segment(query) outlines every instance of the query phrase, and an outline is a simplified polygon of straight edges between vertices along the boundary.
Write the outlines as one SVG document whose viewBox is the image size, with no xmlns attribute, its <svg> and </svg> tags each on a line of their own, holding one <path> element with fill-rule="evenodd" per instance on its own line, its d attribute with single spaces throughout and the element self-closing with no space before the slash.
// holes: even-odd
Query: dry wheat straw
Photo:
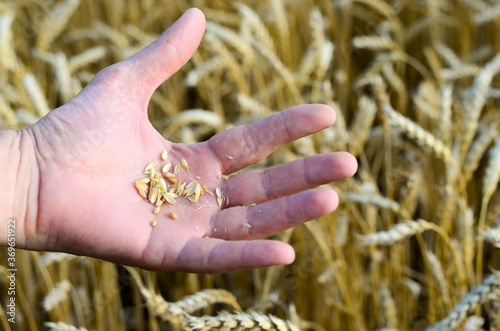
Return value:
<svg viewBox="0 0 500 331">
<path fill-rule="evenodd" d="M 62 280 L 53 287 L 44 299 L 42 304 L 45 311 L 48 312 L 52 311 L 60 302 L 66 300 L 68 293 L 72 287 L 71 283 L 67 280 Z"/>
<path fill-rule="evenodd" d="M 479 305 L 485 303 L 491 299 L 490 294 L 500 288 L 500 275 L 496 273 L 485 278 L 483 282 L 472 290 L 458 305 L 454 307 L 451 313 L 444 319 L 430 326 L 427 330 L 454 330 L 461 325 L 466 318 L 476 310 Z"/>
<path fill-rule="evenodd" d="M 53 41 L 60 35 L 66 26 L 72 16 L 80 4 L 80 0 L 67 0 L 60 3 L 55 6 L 52 11 L 44 20 L 42 24 L 37 32 L 37 38 L 36 47 L 42 50 L 47 50 L 50 46 Z"/>
</svg>

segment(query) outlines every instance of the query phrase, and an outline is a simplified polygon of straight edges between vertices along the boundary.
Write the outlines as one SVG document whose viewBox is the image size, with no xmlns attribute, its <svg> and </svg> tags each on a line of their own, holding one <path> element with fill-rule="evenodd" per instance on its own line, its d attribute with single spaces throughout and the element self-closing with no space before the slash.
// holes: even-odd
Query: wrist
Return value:
<svg viewBox="0 0 500 331">
<path fill-rule="evenodd" d="M 28 246 L 25 226 L 29 220 L 35 221 L 37 216 L 37 209 L 38 173 L 33 141 L 26 130 L 19 131 L 5 130 L 0 132 L 0 241 L 0 246 L 7 246 L 7 233 L 10 225 L 15 219 L 15 242 L 16 246 L 22 248 Z"/>
</svg>

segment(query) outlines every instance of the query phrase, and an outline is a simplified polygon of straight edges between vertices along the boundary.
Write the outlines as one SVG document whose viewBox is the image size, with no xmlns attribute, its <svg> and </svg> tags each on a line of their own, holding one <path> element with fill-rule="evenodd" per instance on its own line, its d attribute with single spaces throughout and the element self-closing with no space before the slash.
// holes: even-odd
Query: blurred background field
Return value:
<svg viewBox="0 0 500 331">
<path fill-rule="evenodd" d="M 0 329 L 9 330 L 175 330 L 234 323 L 223 330 L 265 329 L 282 323 L 267 316 L 278 318 L 305 330 L 421 330 L 429 327 L 446 330 L 500 330 L 500 218 L 500 193 L 497 189 L 500 173 L 499 103 L 500 93 L 500 4 L 493 0 L 296 0 L 200 1 L 162 0 L 3 0 L 0 4 L 0 128 L 23 129 L 77 94 L 100 69 L 124 59 L 151 42 L 191 6 L 199 7 L 207 17 L 207 31 L 198 51 L 187 65 L 159 88 L 149 106 L 149 117 L 159 132 L 172 141 L 190 143 L 203 140 L 226 128 L 253 121 L 296 104 L 321 102 L 337 109 L 337 124 L 321 133 L 290 144 L 253 167 L 267 167 L 318 153 L 346 150 L 356 155 L 360 169 L 354 178 L 331 184 L 342 199 L 337 212 L 276 236 L 296 247 L 297 260 L 291 265 L 217 275 L 153 272 L 122 267 L 102 261 L 57 253 L 17 251 L 17 324 L 6 322 L 6 248 L 0 254 L 1 291 Z M 232 314 L 208 319 L 224 310 Z M 251 315 L 236 313 L 239 307 Z"/>
</svg>

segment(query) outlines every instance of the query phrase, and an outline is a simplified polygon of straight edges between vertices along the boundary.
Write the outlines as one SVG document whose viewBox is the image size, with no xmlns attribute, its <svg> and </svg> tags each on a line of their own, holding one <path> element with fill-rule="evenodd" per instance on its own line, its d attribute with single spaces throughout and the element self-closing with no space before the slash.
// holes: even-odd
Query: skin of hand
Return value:
<svg viewBox="0 0 500 331">
<path fill-rule="evenodd" d="M 147 105 L 156 88 L 185 64 L 196 50 L 204 33 L 205 19 L 200 10 L 194 8 L 189 10 L 154 42 L 130 58 L 104 69 L 72 100 L 51 112 L 35 124 L 18 132 L 4 131 L 0 133 L 1 155 L 11 159 L 4 168 L 15 174 L 14 202 L 3 208 L 2 223 L 10 216 L 17 218 L 16 247 L 28 249 L 65 252 L 93 257 L 152 270 L 169 270 L 212 273 L 290 263 L 295 259 L 292 246 L 279 241 L 260 239 L 334 211 L 338 204 L 338 197 L 332 189 L 314 187 L 353 175 L 358 167 L 353 155 L 343 152 L 316 155 L 261 171 L 242 171 L 224 180 L 221 175 L 229 175 L 264 158 L 282 145 L 330 126 L 335 122 L 335 112 L 325 105 L 303 105 L 291 108 L 251 124 L 226 130 L 201 143 L 187 145 L 166 141 L 153 127 L 147 118 Z M 174 165 L 186 159 L 190 169 L 179 172 L 184 183 L 198 175 L 212 193 L 218 186 L 230 201 L 220 209 L 214 196 L 205 193 L 196 204 L 180 198 L 175 206 L 164 205 L 159 215 L 152 214 L 154 206 L 139 196 L 134 186 L 134 181 L 145 177 L 144 168 L 150 161 L 161 161 L 160 156 L 163 150 L 168 151 L 168 161 Z M 168 218 L 168 211 L 174 211 L 178 216 L 177 221 Z M 156 218 L 157 226 L 153 228 L 150 223 Z M 0 242 L 4 245 L 6 236 Z"/>
</svg>

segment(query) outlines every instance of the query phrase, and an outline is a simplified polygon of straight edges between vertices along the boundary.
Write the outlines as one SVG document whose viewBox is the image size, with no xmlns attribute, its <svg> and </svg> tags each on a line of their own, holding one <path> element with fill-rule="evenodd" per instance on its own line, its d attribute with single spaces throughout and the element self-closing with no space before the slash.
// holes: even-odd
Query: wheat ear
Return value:
<svg viewBox="0 0 500 331">
<path fill-rule="evenodd" d="M 235 314 L 223 313 L 216 316 L 205 316 L 199 317 L 189 316 L 187 317 L 185 326 L 186 330 L 227 330 L 225 331 L 236 330 L 241 331 L 248 330 L 290 331 L 298 331 L 300 329 L 289 321 L 285 321 L 274 316 L 261 314 L 256 312 L 252 312 L 248 313 L 239 313 Z"/>
<path fill-rule="evenodd" d="M 238 311 L 241 311 L 241 308 L 238 303 L 234 295 L 227 291 L 222 289 L 206 289 L 198 292 L 192 295 L 185 297 L 179 301 L 175 302 L 178 307 L 188 314 L 190 314 L 201 309 L 214 304 L 225 304 Z"/>
<path fill-rule="evenodd" d="M 62 2 L 55 6 L 51 13 L 45 18 L 38 32 L 38 36 L 36 45 L 38 49 L 44 50 L 48 49 L 53 40 L 57 38 L 63 30 L 69 21 L 71 17 L 76 10 L 80 3 L 80 0 L 67 0 Z"/>
<path fill-rule="evenodd" d="M 484 279 L 484 280 L 481 284 L 477 286 L 456 306 L 455 306 L 450 314 L 442 320 L 432 325 L 427 329 L 428 331 L 441 330 L 456 330 L 468 315 L 472 314 L 479 305 L 491 300 L 491 294 L 500 289 L 500 273 L 495 273 Z"/>
<path fill-rule="evenodd" d="M 56 331 L 87 331 L 87 329 L 82 327 L 79 328 L 73 325 L 68 324 L 63 322 L 45 322 L 44 325 L 49 329 L 47 330 Z"/>
<path fill-rule="evenodd" d="M 62 280 L 53 287 L 44 299 L 42 304 L 45 311 L 49 312 L 61 302 L 65 300 L 69 291 L 71 290 L 72 284 L 67 280 Z"/>
</svg>

